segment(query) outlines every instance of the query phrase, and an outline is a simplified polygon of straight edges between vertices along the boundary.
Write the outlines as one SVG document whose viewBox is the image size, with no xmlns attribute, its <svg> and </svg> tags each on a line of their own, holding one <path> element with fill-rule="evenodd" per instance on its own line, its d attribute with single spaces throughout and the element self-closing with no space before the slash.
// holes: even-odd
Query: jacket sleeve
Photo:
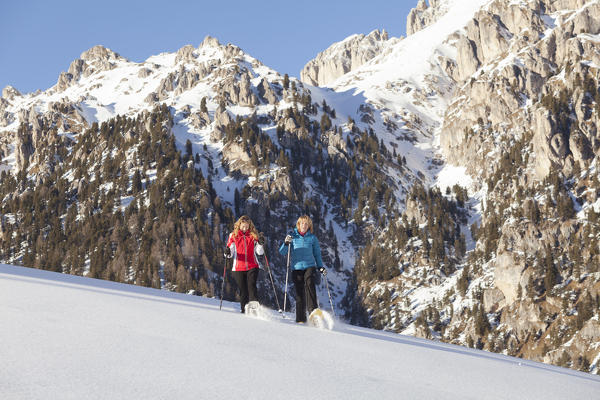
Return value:
<svg viewBox="0 0 600 400">
<path fill-rule="evenodd" d="M 279 249 L 279 253 L 282 255 L 287 256 L 288 251 L 288 247 L 285 243 L 285 240 L 281 245 Z M 292 235 L 293 237 L 292 233 L 286 233 L 286 235 Z"/>
<path fill-rule="evenodd" d="M 233 240 L 232 233 L 230 233 L 226 246 L 230 248 L 231 252 L 230 256 L 227 258 L 234 258 L 236 254 L 236 249 L 235 244 Z"/>
<path fill-rule="evenodd" d="M 286 245 L 284 241 L 279 249 L 279 253 L 282 255 L 287 255 L 288 250 Z"/>
<path fill-rule="evenodd" d="M 260 245 L 256 240 L 254 243 L 254 250 L 257 255 L 263 255 L 265 254 L 264 250 L 264 246 Z"/>
<path fill-rule="evenodd" d="M 323 262 L 322 260 L 320 247 L 318 239 L 314 235 L 313 245 L 312 243 L 313 251 L 313 255 L 316 263 L 319 268 L 323 266 Z"/>
</svg>

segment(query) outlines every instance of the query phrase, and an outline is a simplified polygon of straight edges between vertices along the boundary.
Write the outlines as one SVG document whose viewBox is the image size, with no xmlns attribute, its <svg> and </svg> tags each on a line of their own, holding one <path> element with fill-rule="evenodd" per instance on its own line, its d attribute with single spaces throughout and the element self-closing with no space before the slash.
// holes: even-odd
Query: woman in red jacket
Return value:
<svg viewBox="0 0 600 400">
<path fill-rule="evenodd" d="M 264 255 L 264 249 L 263 247 L 265 239 L 262 233 L 258 233 L 253 223 L 249 217 L 244 215 L 234 224 L 234 231 L 230 234 L 225 251 L 226 258 L 233 258 L 232 269 L 233 276 L 240 290 L 240 302 L 241 312 L 244 313 L 246 304 L 250 301 L 257 301 L 257 289 L 256 285 L 259 271 L 259 267 L 257 255 Z"/>
</svg>

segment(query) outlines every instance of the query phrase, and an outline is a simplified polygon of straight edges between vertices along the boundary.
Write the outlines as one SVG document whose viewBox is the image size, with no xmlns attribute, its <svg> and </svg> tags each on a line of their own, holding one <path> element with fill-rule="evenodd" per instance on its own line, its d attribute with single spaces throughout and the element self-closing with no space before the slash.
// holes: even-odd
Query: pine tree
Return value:
<svg viewBox="0 0 600 400">
<path fill-rule="evenodd" d="M 290 82 L 288 74 L 287 73 L 284 75 L 283 84 L 283 88 L 287 90 L 289 87 Z"/>
<path fill-rule="evenodd" d="M 548 294 L 552 288 L 556 285 L 557 281 L 557 273 L 555 268 L 554 263 L 550 249 L 547 246 L 546 250 L 546 254 L 544 258 L 545 276 L 544 281 L 545 289 Z"/>
<path fill-rule="evenodd" d="M 142 190 L 142 184 L 140 171 L 136 169 L 133 176 L 132 181 L 132 192 L 134 195 L 138 193 Z"/>
<path fill-rule="evenodd" d="M 476 332 L 479 336 L 483 336 L 492 329 L 491 328 L 482 304 L 480 304 L 479 307 L 475 306 L 477 308 L 473 310 L 473 314 L 475 319 L 475 328 Z"/>
<path fill-rule="evenodd" d="M 458 279 L 457 284 L 457 289 L 460 295 L 464 297 L 466 293 L 469 283 L 468 276 L 469 274 L 468 267 L 464 267 L 462 273 Z"/>
</svg>

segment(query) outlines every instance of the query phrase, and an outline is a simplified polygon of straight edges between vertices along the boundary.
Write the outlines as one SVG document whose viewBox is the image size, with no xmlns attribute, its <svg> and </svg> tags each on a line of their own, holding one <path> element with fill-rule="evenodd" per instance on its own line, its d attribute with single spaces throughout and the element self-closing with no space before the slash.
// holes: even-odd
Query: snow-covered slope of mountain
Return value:
<svg viewBox="0 0 600 400">
<path fill-rule="evenodd" d="M 125 398 L 209 398 L 213 399 L 330 398 L 356 399 L 374 396 L 380 399 L 396 399 L 400 396 L 412 399 L 442 398 L 447 399 L 538 399 L 593 398 L 600 390 L 600 378 L 592 375 L 476 350 L 349 326 L 338 322 L 334 330 L 329 331 L 297 325 L 274 312 L 262 321 L 240 315 L 234 305 L 226 302 L 220 312 L 218 300 L 194 297 L 162 291 L 0 264 L 0 314 L 3 320 L 0 329 L 0 389 L 3 399 L 14 400 L 38 398 L 86 399 Z"/>
</svg>

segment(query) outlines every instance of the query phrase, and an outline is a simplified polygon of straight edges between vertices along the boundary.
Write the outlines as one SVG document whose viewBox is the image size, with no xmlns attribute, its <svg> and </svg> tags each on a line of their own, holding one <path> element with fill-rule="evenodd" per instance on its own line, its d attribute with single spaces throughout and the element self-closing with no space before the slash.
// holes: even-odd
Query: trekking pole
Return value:
<svg viewBox="0 0 600 400">
<path fill-rule="evenodd" d="M 223 301 L 224 290 L 226 275 L 227 260 L 226 258 L 224 264 L 223 277 L 222 281 L 221 292 L 220 305 L 219 310 L 221 310 Z"/>
<path fill-rule="evenodd" d="M 286 273 L 285 288 L 284 301 L 283 310 L 285 313 L 287 296 L 288 282 L 288 277 L 290 264 L 291 244 L 290 242 L 288 245 L 287 265 Z M 285 319 L 285 314 L 282 313 L 282 314 Z"/>
<path fill-rule="evenodd" d="M 273 290 L 277 305 L 279 314 L 280 313 L 282 313 L 282 310 L 278 301 L 278 299 L 275 287 L 274 282 L 269 265 L 268 259 L 265 252 L 264 256 L 265 258 L 266 265 L 270 278 L 272 285 Z"/>
<path fill-rule="evenodd" d="M 334 317 L 335 317 L 335 313 L 331 296 L 328 284 L 327 276 L 325 275 L 324 275 L 326 286 L 330 303 L 331 308 L 333 316 Z"/>
</svg>

